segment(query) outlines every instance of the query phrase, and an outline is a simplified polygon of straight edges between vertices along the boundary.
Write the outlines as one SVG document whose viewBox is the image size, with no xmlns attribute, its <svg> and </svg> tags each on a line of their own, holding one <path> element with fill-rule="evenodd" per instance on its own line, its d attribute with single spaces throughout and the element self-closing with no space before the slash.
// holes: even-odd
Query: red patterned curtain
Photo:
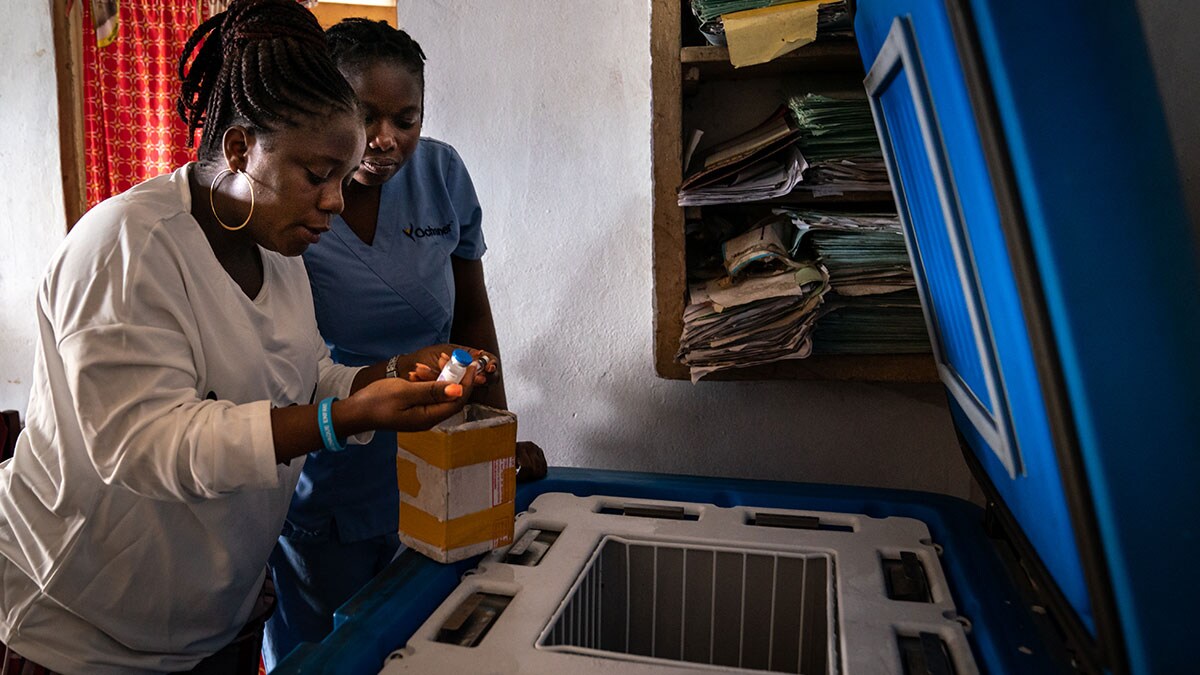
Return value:
<svg viewBox="0 0 1200 675">
<path fill-rule="evenodd" d="M 188 162 L 195 153 L 187 147 L 186 127 L 175 113 L 175 97 L 178 90 L 177 60 L 207 2 L 195 0 L 84 0 L 84 137 L 87 203 L 89 207 L 138 183 Z"/>
<path fill-rule="evenodd" d="M 84 120 L 84 144 L 87 206 L 92 206 L 143 181 L 181 166 L 194 158 L 194 150 L 187 147 L 186 125 L 176 115 L 175 100 L 178 90 L 178 59 L 189 36 L 200 22 L 227 8 L 231 0 L 83 0 Z M 313 7 L 317 0 L 299 0 L 305 7 Z"/>
</svg>

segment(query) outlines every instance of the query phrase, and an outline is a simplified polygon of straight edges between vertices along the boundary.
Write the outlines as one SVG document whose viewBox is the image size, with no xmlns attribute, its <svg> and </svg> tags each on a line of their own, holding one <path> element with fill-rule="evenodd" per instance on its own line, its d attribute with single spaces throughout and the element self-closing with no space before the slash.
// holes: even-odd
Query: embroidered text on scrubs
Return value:
<svg viewBox="0 0 1200 675">
<path fill-rule="evenodd" d="M 402 230 L 405 235 L 414 240 L 421 238 L 440 236 L 450 236 L 452 231 L 452 224 L 449 223 L 441 228 L 428 227 L 422 228 L 414 228 L 411 224 Z"/>
</svg>

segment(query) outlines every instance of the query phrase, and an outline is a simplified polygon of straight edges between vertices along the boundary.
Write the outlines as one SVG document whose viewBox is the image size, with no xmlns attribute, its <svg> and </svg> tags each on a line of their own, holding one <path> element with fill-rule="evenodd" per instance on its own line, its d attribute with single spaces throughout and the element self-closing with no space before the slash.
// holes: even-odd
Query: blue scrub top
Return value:
<svg viewBox="0 0 1200 675">
<path fill-rule="evenodd" d="M 379 217 L 373 245 L 364 244 L 341 217 L 332 217 L 331 230 L 303 254 L 312 288 L 318 326 L 336 362 L 351 366 L 368 365 L 450 339 L 455 293 L 451 257 L 479 260 L 486 250 L 481 225 L 482 214 L 471 179 L 457 152 L 449 144 L 423 137 L 409 161 L 382 188 Z M 338 453 L 317 450 L 308 456 L 284 527 L 284 537 L 351 542 L 397 532 L 399 501 L 395 469 L 395 433 L 378 431 L 370 444 Z"/>
</svg>

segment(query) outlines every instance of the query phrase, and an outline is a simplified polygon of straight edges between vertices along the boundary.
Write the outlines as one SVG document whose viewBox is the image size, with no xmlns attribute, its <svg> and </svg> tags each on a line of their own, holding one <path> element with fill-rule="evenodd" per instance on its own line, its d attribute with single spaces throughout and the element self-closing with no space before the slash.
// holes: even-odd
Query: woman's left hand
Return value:
<svg viewBox="0 0 1200 675">
<path fill-rule="evenodd" d="M 544 478 L 547 474 L 547 463 L 543 450 L 536 444 L 529 441 L 518 441 L 516 445 L 517 482 L 527 482 Z"/>
</svg>

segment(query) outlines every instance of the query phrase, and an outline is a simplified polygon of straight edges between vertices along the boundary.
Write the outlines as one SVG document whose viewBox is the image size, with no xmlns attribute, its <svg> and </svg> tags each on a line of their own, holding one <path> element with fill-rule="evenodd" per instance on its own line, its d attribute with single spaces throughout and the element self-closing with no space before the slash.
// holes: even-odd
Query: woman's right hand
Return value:
<svg viewBox="0 0 1200 675">
<path fill-rule="evenodd" d="M 348 417 L 366 420 L 369 428 L 399 431 L 418 431 L 428 429 L 462 409 L 469 399 L 474 383 L 472 378 L 466 377 L 463 384 L 436 382 L 413 382 L 400 378 L 383 378 L 370 383 L 339 404 L 345 404 L 345 411 L 334 410 L 335 418 L 343 411 Z"/>
<path fill-rule="evenodd" d="M 399 431 L 420 431 L 428 429 L 462 409 L 467 402 L 474 384 L 470 377 L 464 383 L 412 382 L 398 378 L 382 378 L 360 387 L 346 399 L 333 401 L 331 408 L 331 420 L 335 434 L 343 439 L 363 432 L 384 429 Z M 322 447 L 323 441 L 319 428 L 317 405 L 278 407 L 271 410 L 271 428 L 274 440 L 276 461 L 283 463 Z"/>
</svg>

